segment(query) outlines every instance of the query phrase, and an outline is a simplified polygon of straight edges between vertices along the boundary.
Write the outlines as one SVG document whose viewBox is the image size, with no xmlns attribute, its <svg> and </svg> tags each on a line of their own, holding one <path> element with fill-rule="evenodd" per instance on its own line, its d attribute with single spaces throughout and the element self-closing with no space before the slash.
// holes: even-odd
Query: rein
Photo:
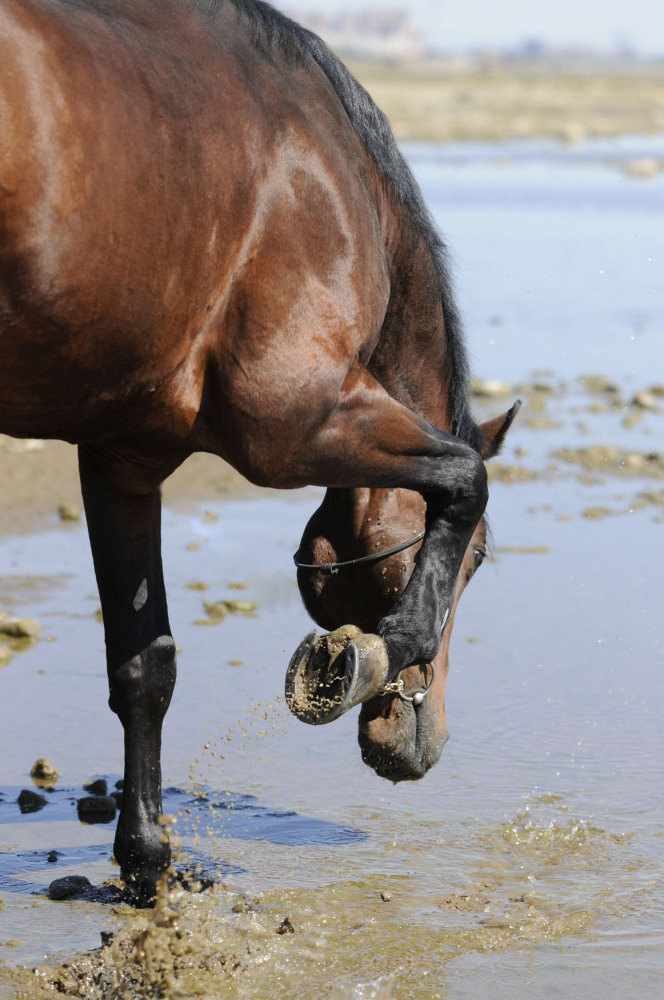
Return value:
<svg viewBox="0 0 664 1000">
<path fill-rule="evenodd" d="M 413 546 L 424 539 L 425 531 L 409 540 L 386 550 L 350 560 L 320 564 L 307 564 L 298 561 L 300 554 L 299 550 L 293 557 L 295 565 L 298 569 L 314 570 L 335 575 L 340 569 L 378 561 L 405 550 Z"/>
</svg>

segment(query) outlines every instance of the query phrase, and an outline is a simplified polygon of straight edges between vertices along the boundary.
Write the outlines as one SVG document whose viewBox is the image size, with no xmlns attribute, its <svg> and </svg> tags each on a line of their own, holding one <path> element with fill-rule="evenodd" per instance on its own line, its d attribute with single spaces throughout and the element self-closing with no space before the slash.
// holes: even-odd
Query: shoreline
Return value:
<svg viewBox="0 0 664 1000">
<path fill-rule="evenodd" d="M 17 535 L 54 529 L 64 521 L 75 521 L 83 518 L 83 505 L 78 474 L 76 446 L 57 440 L 25 441 L 0 435 L 0 482 L 3 486 L 0 502 L 0 536 Z M 233 497 L 256 496 L 271 492 L 252 485 L 222 459 L 208 454 L 198 453 L 191 456 L 164 482 L 163 493 L 164 505 L 177 510 L 181 505 Z"/>
<path fill-rule="evenodd" d="M 635 73 L 602 70 L 583 72 L 575 69 L 555 71 L 536 66 L 506 69 L 502 67 L 456 71 L 438 64 L 398 65 L 349 61 L 349 68 L 387 116 L 399 142 L 442 142 L 481 141 L 496 142 L 527 138 L 558 139 L 573 145 L 588 138 L 614 138 L 630 134 L 654 135 L 664 133 L 664 70 L 657 68 Z"/>
</svg>

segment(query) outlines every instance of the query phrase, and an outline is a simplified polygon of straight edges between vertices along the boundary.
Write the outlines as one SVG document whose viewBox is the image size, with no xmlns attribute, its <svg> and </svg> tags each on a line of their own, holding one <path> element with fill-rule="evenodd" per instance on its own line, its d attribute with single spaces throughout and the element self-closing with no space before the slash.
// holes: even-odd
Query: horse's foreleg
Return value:
<svg viewBox="0 0 664 1000">
<path fill-rule="evenodd" d="M 139 484 L 130 467 L 106 460 L 103 454 L 92 449 L 79 448 L 79 466 L 87 520 L 104 621 L 111 708 L 119 717 L 124 728 L 125 756 L 123 801 L 113 849 L 125 881 L 144 902 L 154 897 L 156 881 L 170 861 L 170 849 L 159 820 L 161 812 L 161 768 L 160 759 L 162 722 L 172 695 L 176 673 L 175 647 L 170 632 L 161 561 L 160 519 L 161 507 L 159 488 Z"/>
<path fill-rule="evenodd" d="M 426 533 L 416 566 L 409 583 L 391 611 L 378 625 L 378 635 L 384 640 L 389 660 L 388 681 L 410 665 L 434 660 L 446 622 L 453 606 L 457 577 L 467 547 L 488 499 L 486 468 L 480 456 L 462 440 L 439 430 L 392 398 L 365 370 L 355 369 L 346 380 L 337 406 L 298 458 L 298 478 L 323 486 L 380 487 L 401 487 L 419 491 L 427 502 Z"/>
</svg>

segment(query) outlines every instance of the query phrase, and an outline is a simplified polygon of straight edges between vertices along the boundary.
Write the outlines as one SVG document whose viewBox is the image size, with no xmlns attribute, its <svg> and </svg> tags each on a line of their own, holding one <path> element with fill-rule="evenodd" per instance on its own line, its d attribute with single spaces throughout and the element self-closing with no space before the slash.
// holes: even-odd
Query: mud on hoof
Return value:
<svg viewBox="0 0 664 1000">
<path fill-rule="evenodd" d="M 315 632 L 310 633 L 302 642 L 291 659 L 286 676 L 285 695 L 289 709 L 300 720 L 312 725 L 320 725 L 334 721 L 354 706 L 375 696 L 383 689 L 388 680 L 389 664 L 386 644 L 379 636 L 363 633 L 356 626 L 344 626 L 322 637 Z"/>
</svg>

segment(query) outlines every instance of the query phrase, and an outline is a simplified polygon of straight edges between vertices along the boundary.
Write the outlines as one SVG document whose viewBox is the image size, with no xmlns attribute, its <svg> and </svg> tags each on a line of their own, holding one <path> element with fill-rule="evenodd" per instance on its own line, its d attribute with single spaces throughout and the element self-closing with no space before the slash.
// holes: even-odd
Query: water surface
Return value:
<svg viewBox="0 0 664 1000">
<path fill-rule="evenodd" d="M 447 705 L 450 739 L 440 764 L 421 783 L 392 786 L 361 765 L 354 712 L 328 727 L 308 728 L 289 716 L 281 695 L 286 663 L 310 623 L 299 602 L 291 559 L 319 492 L 218 504 L 165 515 L 165 567 L 174 632 L 180 648 L 178 687 L 164 729 L 164 774 L 186 843 L 216 866 L 226 889 L 209 903 L 220 941 L 251 950 L 247 973 L 235 981 L 200 986 L 212 996 L 321 998 L 570 996 L 617 1000 L 630 991 L 647 1000 L 660 996 L 664 965 L 664 808 L 662 804 L 664 604 L 661 567 L 664 485 L 655 461 L 609 461 L 592 470 L 559 457 L 559 450 L 599 445 L 642 456 L 664 453 L 664 398 L 644 412 L 629 404 L 636 393 L 664 380 L 664 317 L 660 291 L 664 180 L 629 181 L 614 166 L 624 149 L 606 146 L 570 152 L 547 146 L 411 150 L 412 163 L 459 259 L 459 286 L 478 376 L 508 380 L 526 402 L 490 490 L 494 552 L 462 599 L 455 627 Z M 75 870 L 97 883 L 116 872 L 109 859 L 113 825 L 81 827 L 72 804 L 84 781 L 100 773 L 114 779 L 121 770 L 121 727 L 108 708 L 98 600 L 83 525 L 0 541 L 0 607 L 39 619 L 47 637 L 0 669 L 0 790 L 0 959 L 11 966 L 94 946 L 114 918 L 110 908 L 94 903 L 56 904 L 42 897 L 49 878 Z M 22 817 L 13 801 L 36 757 L 47 756 L 61 771 L 58 796 L 36 815 Z M 256 602 L 255 617 L 231 615 L 218 625 L 206 624 L 203 600 L 241 598 Z M 597 392 L 579 375 L 606 374 L 617 391 Z M 512 396 L 476 403 L 482 416 L 507 408 Z M 64 850 L 62 864 L 38 863 L 53 847 Z M 297 933 L 280 936 L 274 932 L 288 914 Z M 240 893 L 250 907 L 233 913 Z"/>
</svg>

